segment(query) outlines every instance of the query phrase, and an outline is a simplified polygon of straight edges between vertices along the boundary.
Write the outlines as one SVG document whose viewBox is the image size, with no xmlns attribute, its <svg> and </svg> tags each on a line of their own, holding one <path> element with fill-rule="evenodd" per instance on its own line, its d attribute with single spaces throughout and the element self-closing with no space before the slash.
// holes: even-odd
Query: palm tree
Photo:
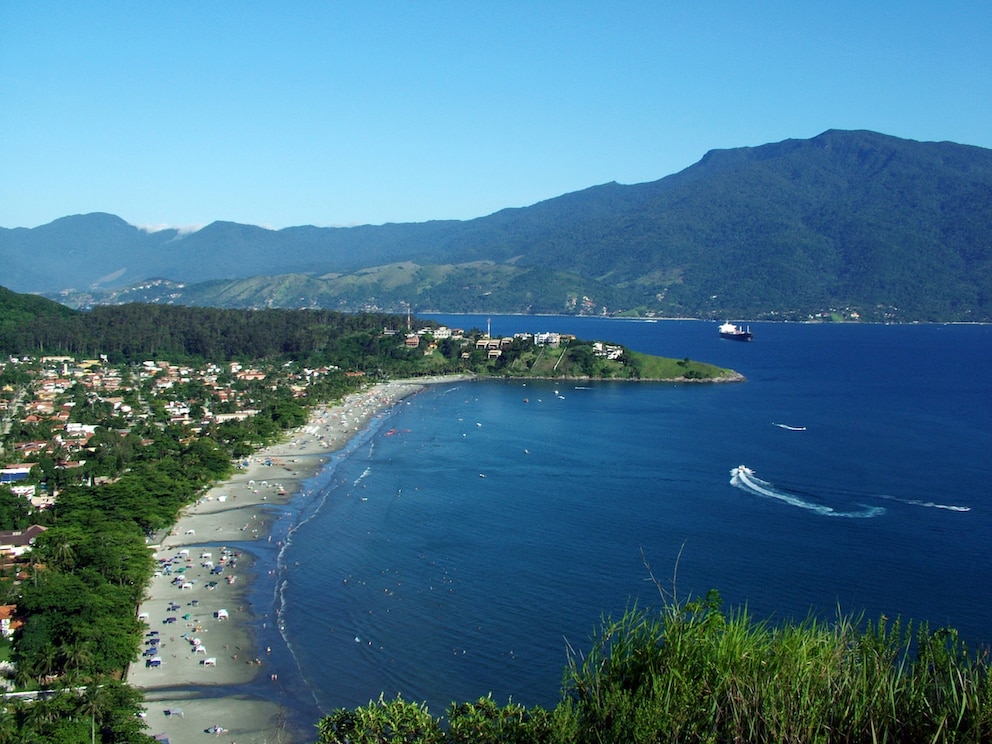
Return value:
<svg viewBox="0 0 992 744">
<path fill-rule="evenodd" d="M 5 699 L 4 706 L 0 707 L 0 744 L 5 744 L 22 741 L 17 720 L 16 714 L 13 709 L 6 706 L 10 705 Z"/>
<path fill-rule="evenodd" d="M 42 680 L 54 672 L 57 668 L 57 664 L 59 656 L 59 649 L 53 644 L 49 642 L 45 644 L 37 656 L 35 662 L 34 674 L 39 684 L 42 684 Z"/>
<path fill-rule="evenodd" d="M 63 648 L 63 653 L 64 665 L 66 672 L 73 671 L 80 674 L 92 667 L 94 659 L 93 645 L 91 641 L 81 640 L 77 639 L 68 646 Z"/>
<path fill-rule="evenodd" d="M 68 534 L 63 534 L 57 542 L 50 547 L 52 559 L 63 570 L 71 572 L 75 565 L 75 554 L 74 545 Z"/>
<path fill-rule="evenodd" d="M 81 690 L 79 708 L 80 712 L 90 717 L 91 729 L 91 744 L 95 744 L 96 721 L 98 717 L 102 725 L 106 713 L 107 701 L 103 686 L 93 679 L 90 684 Z"/>
</svg>

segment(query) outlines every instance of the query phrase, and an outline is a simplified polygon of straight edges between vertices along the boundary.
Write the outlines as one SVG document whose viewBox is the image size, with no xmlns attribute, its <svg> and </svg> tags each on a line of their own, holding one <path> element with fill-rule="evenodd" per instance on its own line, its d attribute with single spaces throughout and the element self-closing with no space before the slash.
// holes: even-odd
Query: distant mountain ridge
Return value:
<svg viewBox="0 0 992 744">
<path fill-rule="evenodd" d="M 873 320 L 992 321 L 992 150 L 946 142 L 915 142 L 872 132 L 830 130 L 814 138 L 710 152 L 690 168 L 653 182 L 630 185 L 610 183 L 476 219 L 344 228 L 293 227 L 277 231 L 220 221 L 188 234 L 172 229 L 149 233 L 107 213 L 67 217 L 37 228 L 0 229 L 0 259 L 5 267 L 2 284 L 17 291 L 43 293 L 74 306 L 135 300 L 238 307 L 322 307 L 347 310 L 415 311 L 580 313 L 673 316 L 800 319 L 828 313 Z"/>
</svg>

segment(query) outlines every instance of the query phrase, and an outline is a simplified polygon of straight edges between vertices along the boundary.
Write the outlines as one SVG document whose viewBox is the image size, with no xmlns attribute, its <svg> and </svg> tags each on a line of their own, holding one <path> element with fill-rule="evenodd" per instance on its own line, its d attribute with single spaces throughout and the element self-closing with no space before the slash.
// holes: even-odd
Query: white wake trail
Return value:
<svg viewBox="0 0 992 744">
<path fill-rule="evenodd" d="M 790 431 L 799 432 L 806 431 L 808 427 L 802 426 L 794 426 L 782 423 L 773 423 L 774 426 Z"/>
<path fill-rule="evenodd" d="M 781 501 L 787 504 L 810 511 L 822 516 L 849 518 L 870 518 L 878 516 L 885 512 L 884 507 L 871 507 L 865 506 L 861 511 L 839 511 L 827 506 L 808 501 L 795 494 L 784 491 L 776 487 L 772 484 L 757 477 L 751 469 L 742 465 L 731 470 L 731 478 L 730 483 L 736 487 L 752 494 Z"/>
<path fill-rule="evenodd" d="M 938 509 L 957 512 L 969 512 L 972 508 L 967 506 L 951 505 L 944 504 L 931 501 L 925 501 L 914 499 L 903 499 L 888 495 L 880 495 L 881 498 L 913 506 Z"/>
</svg>

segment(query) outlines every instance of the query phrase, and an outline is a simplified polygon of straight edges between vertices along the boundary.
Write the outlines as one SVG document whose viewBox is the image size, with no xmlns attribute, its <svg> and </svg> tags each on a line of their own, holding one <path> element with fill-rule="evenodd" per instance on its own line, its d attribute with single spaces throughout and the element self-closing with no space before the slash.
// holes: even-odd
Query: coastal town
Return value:
<svg viewBox="0 0 992 744">
<path fill-rule="evenodd" d="M 144 541 L 153 570 L 130 578 L 144 589 L 130 617 L 142 639 L 122 679 L 144 692 L 143 717 L 149 732 L 183 741 L 198 728 L 238 732 L 240 741 L 260 741 L 276 727 L 277 708 L 259 701 L 225 701 L 222 716 L 214 703 L 175 697 L 175 687 L 243 683 L 263 673 L 268 654 L 252 646 L 251 613 L 244 594 L 253 557 L 217 543 L 253 541 L 269 535 L 269 506 L 287 502 L 303 479 L 314 475 L 330 455 L 382 410 L 431 381 L 366 384 L 363 374 L 330 366 L 312 368 L 282 363 L 177 364 L 163 361 L 113 365 L 105 358 L 83 359 L 57 355 L 9 358 L 0 367 L 0 503 L 4 529 L 0 530 L 0 677 L 12 700 L 41 689 L 60 689 L 76 678 L 60 663 L 18 668 L 17 660 L 28 658 L 15 647 L 28 618 L 20 606 L 22 588 L 56 569 L 49 546 L 37 548 L 57 520 L 61 496 L 71 491 L 110 490 L 119 485 L 135 455 L 122 450 L 160 447 L 159 433 L 168 432 L 181 444 L 194 449 L 198 441 L 230 436 L 235 427 L 254 423 L 255 429 L 241 431 L 225 451 L 234 456 L 214 466 L 235 474 L 207 485 L 183 504 L 177 522 L 146 529 Z M 289 429 L 272 424 L 272 407 L 291 417 Z M 327 390 L 342 391 L 335 406 L 314 405 L 319 398 L 335 398 Z M 330 377 L 338 382 L 321 389 Z"/>
</svg>

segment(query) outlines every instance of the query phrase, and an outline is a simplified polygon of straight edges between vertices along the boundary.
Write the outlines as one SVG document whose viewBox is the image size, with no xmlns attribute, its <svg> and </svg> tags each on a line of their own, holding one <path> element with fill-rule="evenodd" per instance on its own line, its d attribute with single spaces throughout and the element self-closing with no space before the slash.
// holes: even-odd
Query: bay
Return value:
<svg viewBox="0 0 992 744">
<path fill-rule="evenodd" d="M 685 598 L 718 589 L 728 607 L 746 606 L 755 618 L 777 620 L 862 613 L 952 625 L 972 645 L 992 643 L 992 574 L 987 556 L 992 529 L 989 480 L 992 449 L 992 327 L 967 325 L 915 326 L 752 324 L 753 344 L 720 340 L 714 323 L 516 316 L 428 316 L 451 327 L 491 327 L 494 335 L 551 330 L 626 344 L 637 351 L 712 362 L 744 373 L 747 383 L 728 384 L 484 381 L 432 386 L 379 419 L 311 482 L 297 503 L 279 560 L 274 607 L 299 682 L 322 711 L 365 704 L 383 693 L 426 702 L 436 716 L 450 703 L 487 695 L 528 705 L 555 705 L 569 647 L 583 652 L 601 619 L 635 605 L 657 607 L 663 591 Z M 744 463 L 754 471 L 747 484 L 732 484 L 730 470 Z"/>
</svg>

